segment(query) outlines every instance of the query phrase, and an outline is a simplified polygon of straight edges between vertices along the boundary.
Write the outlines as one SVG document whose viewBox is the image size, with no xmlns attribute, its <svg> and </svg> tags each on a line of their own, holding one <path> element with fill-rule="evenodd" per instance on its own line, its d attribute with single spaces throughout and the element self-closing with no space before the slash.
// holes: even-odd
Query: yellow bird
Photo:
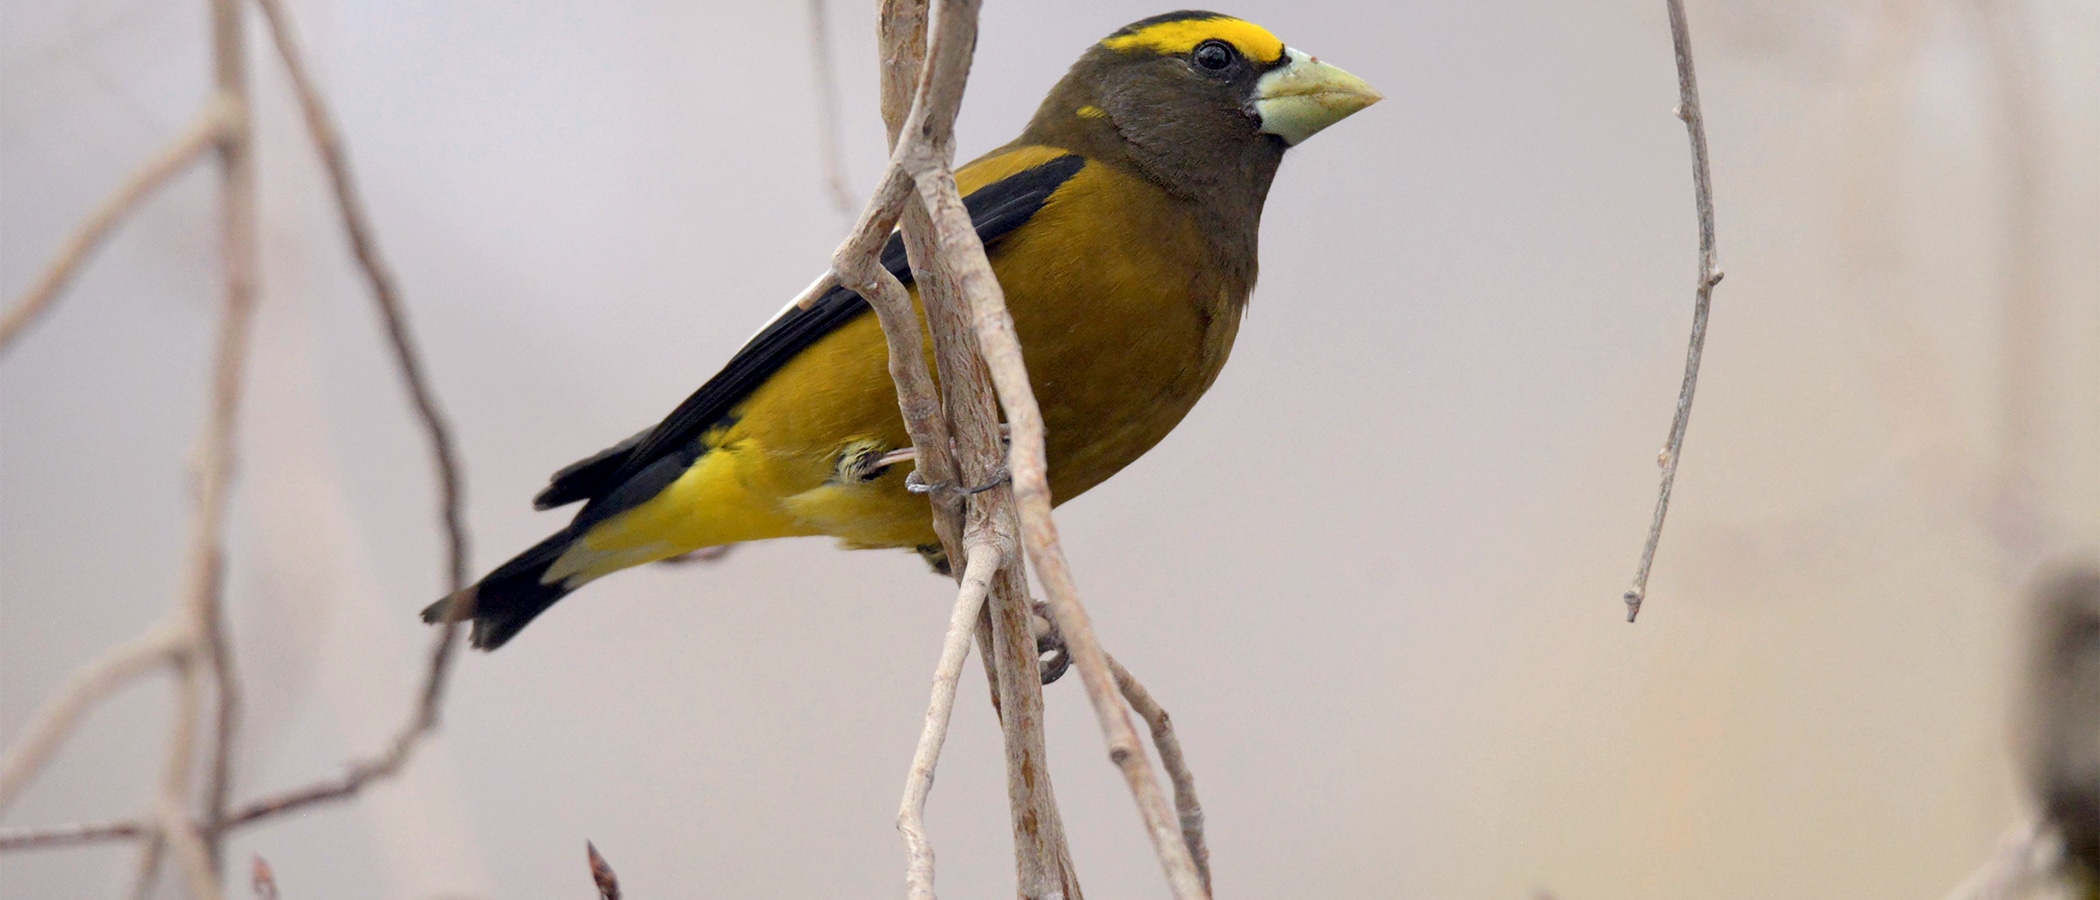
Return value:
<svg viewBox="0 0 2100 900">
<path fill-rule="evenodd" d="M 1382 98 L 1360 79 L 1294 48 L 1253 23 L 1211 12 L 1181 11 L 1134 22 L 1092 46 L 1053 89 L 1019 138 L 958 170 L 958 184 L 1010 308 L 1046 423 L 1050 487 L 1058 502 L 1074 498 L 1127 466 L 1165 437 L 1216 379 L 1230 351 L 1256 277 L 1258 219 L 1277 167 L 1289 147 Z M 784 310 L 662 423 L 560 471 L 534 502 L 539 510 L 584 501 L 570 525 L 423 613 L 427 622 L 472 618 L 472 645 L 493 650 L 566 594 L 611 572 L 713 546 L 791 536 L 830 535 L 852 548 L 913 548 L 944 567 L 926 499 L 907 491 L 905 465 L 875 467 L 883 453 L 909 445 L 887 369 L 884 336 L 863 298 L 837 288 L 810 307 Z M 899 237 L 892 235 L 881 261 L 906 284 L 911 278 Z"/>
</svg>

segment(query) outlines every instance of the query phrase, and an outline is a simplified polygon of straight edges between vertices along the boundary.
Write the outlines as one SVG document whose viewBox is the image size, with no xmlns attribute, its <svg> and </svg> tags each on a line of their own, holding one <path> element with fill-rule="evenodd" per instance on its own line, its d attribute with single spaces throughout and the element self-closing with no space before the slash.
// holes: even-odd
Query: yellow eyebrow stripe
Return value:
<svg viewBox="0 0 2100 900">
<path fill-rule="evenodd" d="M 1231 43 L 1245 56 L 1259 63 L 1270 63 L 1280 59 L 1284 51 L 1283 42 L 1261 26 L 1238 19 L 1219 17 L 1202 19 L 1184 19 L 1157 23 L 1130 33 L 1112 36 L 1101 43 L 1106 48 L 1121 51 L 1147 49 L 1166 55 L 1177 55 L 1189 52 L 1206 40 L 1217 39 Z"/>
</svg>

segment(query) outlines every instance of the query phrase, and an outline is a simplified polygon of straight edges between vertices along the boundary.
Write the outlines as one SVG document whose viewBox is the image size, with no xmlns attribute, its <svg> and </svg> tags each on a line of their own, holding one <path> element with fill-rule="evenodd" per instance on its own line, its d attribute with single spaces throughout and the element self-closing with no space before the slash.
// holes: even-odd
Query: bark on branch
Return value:
<svg viewBox="0 0 2100 900">
<path fill-rule="evenodd" d="M 1690 144 L 1699 235 L 1699 273 L 1695 293 L 1695 305 L 1684 376 L 1666 446 L 1658 456 L 1661 480 L 1653 516 L 1632 586 L 1623 594 L 1629 624 L 1635 620 L 1646 597 L 1648 579 L 1661 536 L 1689 420 L 1703 353 L 1713 290 L 1725 274 L 1717 268 L 1714 213 L 1707 140 L 1700 104 L 1687 19 L 1682 0 L 1666 0 L 1680 92 L 1676 115 L 1685 123 Z"/>
</svg>

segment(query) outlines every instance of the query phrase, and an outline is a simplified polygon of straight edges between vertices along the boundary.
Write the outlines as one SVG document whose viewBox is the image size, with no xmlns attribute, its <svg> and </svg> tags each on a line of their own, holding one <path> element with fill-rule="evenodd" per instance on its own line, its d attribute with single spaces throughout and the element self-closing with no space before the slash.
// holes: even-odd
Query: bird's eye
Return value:
<svg viewBox="0 0 2100 900">
<path fill-rule="evenodd" d="M 1235 52 L 1225 41 L 1211 40 L 1201 44 L 1194 49 L 1192 56 L 1193 62 L 1203 69 L 1211 71 L 1221 71 L 1229 67 L 1234 62 Z"/>
</svg>

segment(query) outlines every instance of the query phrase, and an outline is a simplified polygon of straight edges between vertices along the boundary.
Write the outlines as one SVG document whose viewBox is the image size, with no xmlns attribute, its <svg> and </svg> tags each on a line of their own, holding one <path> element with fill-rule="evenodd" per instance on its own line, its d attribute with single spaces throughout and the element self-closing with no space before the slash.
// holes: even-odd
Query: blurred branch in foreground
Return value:
<svg viewBox="0 0 2100 900">
<path fill-rule="evenodd" d="M 393 775 L 436 722 L 454 637 L 451 625 L 440 635 L 412 717 L 380 757 L 353 764 L 343 777 L 231 808 L 232 756 L 239 720 L 239 684 L 223 622 L 224 527 L 236 465 L 234 450 L 257 298 L 257 244 L 254 149 L 242 4 L 237 0 L 211 0 L 214 91 L 198 121 L 87 220 L 35 286 L 1 323 L 0 350 L 53 301 L 95 245 L 148 195 L 212 146 L 218 153 L 221 176 L 221 255 L 225 281 L 205 430 L 197 460 L 199 480 L 182 596 L 168 621 L 81 670 L 59 694 L 45 703 L 0 766 L 0 810 L 17 796 L 94 704 L 133 679 L 164 668 L 178 676 L 177 710 L 167 743 L 166 761 L 150 812 L 139 820 L 0 832 L 0 851 L 143 837 L 136 882 L 141 894 L 153 885 L 164 854 L 172 849 L 194 898 L 223 896 L 220 843 L 227 830 L 311 804 L 353 795 L 369 782 Z M 258 0 L 331 183 L 353 253 L 372 290 L 409 397 L 428 440 L 440 487 L 440 517 L 448 546 L 448 582 L 454 590 L 464 583 L 467 549 L 460 513 L 460 476 L 449 434 L 430 390 L 390 273 L 383 264 L 352 179 L 341 139 L 303 63 L 280 0 Z M 209 754 L 201 813 L 191 782 L 200 748 Z M 218 699 L 206 738 L 203 711 L 207 686 Z"/>
<path fill-rule="evenodd" d="M 1680 92 L 1676 115 L 1685 123 L 1691 148 L 1699 238 L 1699 272 L 1685 372 L 1667 443 L 1658 458 L 1661 480 L 1652 520 L 1632 585 L 1623 595 L 1629 624 L 1636 619 L 1646 595 L 1649 576 L 1661 536 L 1686 433 L 1703 354 L 1713 290 L 1724 275 L 1717 267 L 1714 213 L 1708 150 L 1687 21 L 1682 0 L 1666 0 Z"/>
</svg>

